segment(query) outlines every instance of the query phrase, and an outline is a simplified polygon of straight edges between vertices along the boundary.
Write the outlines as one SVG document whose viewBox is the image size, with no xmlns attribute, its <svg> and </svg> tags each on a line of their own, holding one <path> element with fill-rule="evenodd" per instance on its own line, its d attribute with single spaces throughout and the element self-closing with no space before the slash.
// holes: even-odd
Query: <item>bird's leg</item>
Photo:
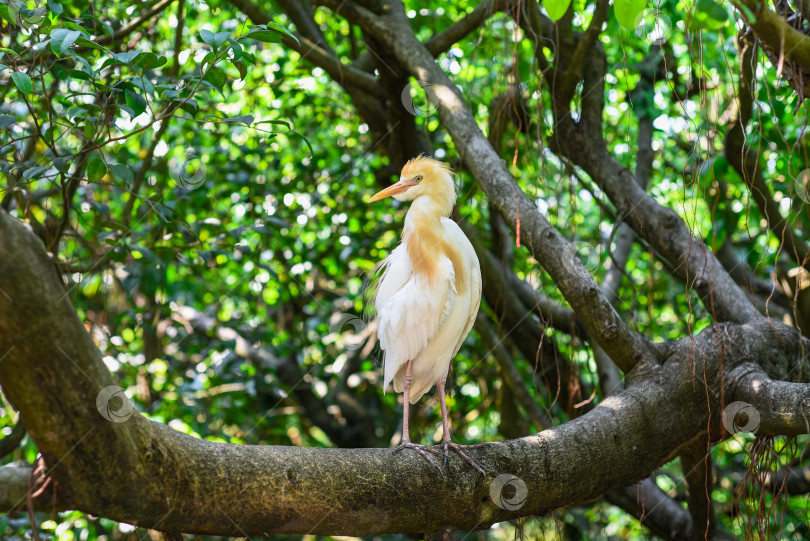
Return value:
<svg viewBox="0 0 810 541">
<path fill-rule="evenodd" d="M 427 446 L 411 443 L 409 436 L 409 423 L 410 389 L 412 382 L 411 369 L 412 365 L 412 361 L 408 361 L 406 367 L 404 382 L 404 390 L 403 395 L 404 399 L 403 410 L 403 418 L 402 441 L 399 445 L 392 450 L 392 455 L 406 448 L 415 450 L 419 454 L 441 473 L 441 471 L 437 464 L 427 455 L 425 451 L 438 455 L 436 451 Z"/>
<path fill-rule="evenodd" d="M 406 367 L 406 370 L 404 378 L 403 407 L 403 415 L 402 442 L 410 442 L 409 433 L 409 422 L 410 390 L 412 382 L 411 370 L 412 366 L 412 361 L 408 360 Z"/>
<path fill-rule="evenodd" d="M 480 473 L 485 475 L 484 470 L 474 461 L 470 458 L 462 451 L 462 447 L 456 444 L 451 441 L 449 421 L 446 403 L 445 386 L 445 378 L 441 378 L 437 384 L 441 410 L 443 429 L 443 439 L 442 443 L 445 466 L 447 463 L 449 450 L 453 450 L 471 466 Z M 462 446 L 469 448 L 479 448 L 484 447 L 488 444 L 474 444 L 476 445 Z"/>
</svg>

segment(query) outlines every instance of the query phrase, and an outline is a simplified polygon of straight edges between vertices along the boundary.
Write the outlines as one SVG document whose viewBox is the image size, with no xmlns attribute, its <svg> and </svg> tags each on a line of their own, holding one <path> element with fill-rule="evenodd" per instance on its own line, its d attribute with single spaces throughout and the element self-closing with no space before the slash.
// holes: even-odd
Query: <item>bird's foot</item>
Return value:
<svg viewBox="0 0 810 541">
<path fill-rule="evenodd" d="M 393 449 L 391 453 L 392 455 L 404 449 L 411 449 L 415 451 L 432 465 L 439 473 L 443 473 L 439 467 L 427 453 L 431 453 L 437 456 L 441 456 L 440 452 L 428 446 L 420 444 L 416 444 L 406 440 Z"/>
<path fill-rule="evenodd" d="M 483 475 L 485 475 L 485 471 L 474 461 L 464 453 L 462 449 L 475 449 L 487 447 L 490 444 L 486 443 L 467 445 L 460 445 L 456 444 L 451 441 L 445 441 L 439 445 L 443 448 L 444 464 L 447 465 L 449 451 L 451 450 L 457 454 L 462 458 L 474 469 Z"/>
</svg>

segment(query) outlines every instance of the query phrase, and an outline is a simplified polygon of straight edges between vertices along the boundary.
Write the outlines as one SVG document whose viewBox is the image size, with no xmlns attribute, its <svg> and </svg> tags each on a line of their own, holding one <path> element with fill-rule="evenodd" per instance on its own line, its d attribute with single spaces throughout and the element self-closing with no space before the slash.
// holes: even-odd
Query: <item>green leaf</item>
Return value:
<svg viewBox="0 0 810 541">
<path fill-rule="evenodd" d="M 85 38 L 89 38 L 91 36 L 87 32 L 85 28 L 80 25 L 75 23 L 70 20 L 64 20 L 60 26 L 69 29 L 81 31 Z"/>
<path fill-rule="evenodd" d="M 54 158 L 53 163 L 57 170 L 62 173 L 66 173 L 70 167 L 70 163 L 69 158 L 63 157 Z"/>
<path fill-rule="evenodd" d="M 616 17 L 621 26 L 629 30 L 634 30 L 636 27 L 636 20 L 646 6 L 646 0 L 614 0 L 614 8 Z"/>
<path fill-rule="evenodd" d="M 564 15 L 570 5 L 571 0 L 543 0 L 543 6 L 551 20 L 556 22 L 558 20 Z"/>
<path fill-rule="evenodd" d="M 211 67 L 208 71 L 204 76 L 203 81 L 210 83 L 214 89 L 218 91 L 222 94 L 227 82 L 227 77 L 224 71 L 216 67 Z"/>
<path fill-rule="evenodd" d="M 0 115 L 0 129 L 2 129 L 7 127 L 15 123 L 16 122 L 16 118 L 14 116 L 10 115 Z"/>
<path fill-rule="evenodd" d="M 81 32 L 74 30 L 69 30 L 62 28 L 58 28 L 51 31 L 50 35 L 51 39 L 50 43 L 50 47 L 57 56 L 64 54 L 72 54 L 70 47 L 81 36 Z"/>
<path fill-rule="evenodd" d="M 132 112 L 133 118 L 136 117 L 145 112 L 147 104 L 145 99 L 139 94 L 135 92 L 130 90 L 126 90 L 125 95 L 126 102 L 127 106 L 131 108 Z"/>
<path fill-rule="evenodd" d="M 71 69 L 72 70 L 67 70 L 66 75 L 71 78 L 79 80 L 88 81 L 92 80 L 91 76 L 87 73 L 81 70 Z"/>
<path fill-rule="evenodd" d="M 54 15 L 61 15 L 63 12 L 63 6 L 54 0 L 48 0 L 47 3 L 51 11 Z"/>
<path fill-rule="evenodd" d="M 206 71 L 209 65 L 212 65 L 216 63 L 217 53 L 212 51 L 205 55 L 200 63 L 201 69 L 202 71 Z"/>
<path fill-rule="evenodd" d="M 50 42 L 50 38 L 46 39 L 34 44 L 32 47 L 33 50 L 37 52 L 44 51 L 42 50 L 46 49 Z"/>
<path fill-rule="evenodd" d="M 20 92 L 24 94 L 28 94 L 32 91 L 33 87 L 32 81 L 30 77 L 25 73 L 19 72 L 14 72 L 11 76 L 13 81 Z"/>
<path fill-rule="evenodd" d="M 707 13 L 710 17 L 718 21 L 725 22 L 728 18 L 728 13 L 724 7 L 719 4 L 713 3 L 712 7 Z"/>
<path fill-rule="evenodd" d="M 23 176 L 24 180 L 29 180 L 32 178 L 37 177 L 41 174 L 49 170 L 51 168 L 47 166 L 39 166 L 31 168 L 24 171 Z"/>
<path fill-rule="evenodd" d="M 77 38 L 76 44 L 83 47 L 86 47 L 98 50 L 102 50 L 107 52 L 113 54 L 109 49 L 84 37 Z"/>
<path fill-rule="evenodd" d="M 241 57 L 243 53 L 243 48 L 236 40 L 229 38 L 228 41 L 231 48 L 233 52 L 233 62 L 238 61 Z"/>
<path fill-rule="evenodd" d="M 109 36 L 113 36 L 114 32 L 111 26 L 106 22 L 96 16 L 89 14 L 83 14 L 82 18 L 91 20 L 97 23 L 102 26 Z"/>
<path fill-rule="evenodd" d="M 268 30 L 258 30 L 252 31 L 238 39 L 252 39 L 263 42 L 274 43 L 281 43 L 281 35 L 275 32 Z"/>
<path fill-rule="evenodd" d="M 52 73 L 60 80 L 66 80 L 67 76 L 67 67 L 60 62 L 55 62 L 52 67 Z"/>
<path fill-rule="evenodd" d="M 137 89 L 141 91 L 142 93 L 152 95 L 154 94 L 154 87 L 147 77 L 133 76 L 127 78 L 123 81 L 115 85 L 124 88 Z"/>
<path fill-rule="evenodd" d="M 181 104 L 181 109 L 191 114 L 196 114 L 199 108 L 197 103 L 195 99 L 191 98 L 184 100 Z"/>
<path fill-rule="evenodd" d="M 298 38 L 289 30 L 283 26 L 275 22 L 272 21 L 267 24 L 267 28 L 281 33 L 292 39 L 300 44 Z"/>
<path fill-rule="evenodd" d="M 247 125 L 245 126 L 250 126 L 254 120 L 254 115 L 243 115 L 235 117 L 227 118 L 223 119 L 223 122 L 232 123 L 241 123 Z"/>
<path fill-rule="evenodd" d="M 230 32 L 223 32 L 215 33 L 208 30 L 203 29 L 200 33 L 201 39 L 206 43 L 216 49 L 228 40 Z"/>
<path fill-rule="evenodd" d="M 244 80 L 247 74 L 247 67 L 245 63 L 241 60 L 237 61 L 234 61 L 233 64 L 236 67 L 240 74 L 240 79 Z"/>
<path fill-rule="evenodd" d="M 132 65 L 137 66 L 143 69 L 153 69 L 161 66 L 167 63 L 167 58 L 164 56 L 159 56 L 154 53 L 148 52 L 139 55 L 132 63 Z"/>
<path fill-rule="evenodd" d="M 88 180 L 91 182 L 97 182 L 101 180 L 107 172 L 107 167 L 103 160 L 98 157 L 93 157 L 87 167 Z"/>
<path fill-rule="evenodd" d="M 130 64 L 142 51 L 134 51 L 114 54 L 115 59 L 119 62 L 126 64 Z"/>
<path fill-rule="evenodd" d="M 109 168 L 113 175 L 127 183 L 132 182 L 134 178 L 134 174 L 130 168 L 124 165 L 118 164 L 111 164 Z"/>
<path fill-rule="evenodd" d="M 272 42 L 274 43 L 281 42 L 282 36 L 286 36 L 298 42 L 297 38 L 294 34 L 284 27 L 274 22 L 271 22 L 266 25 L 253 25 L 248 33 L 238 38 L 241 42 L 242 39 L 252 39 L 263 42 Z"/>
<path fill-rule="evenodd" d="M 92 74 L 94 73 L 92 67 L 88 61 L 84 58 L 81 56 L 77 55 L 73 57 L 82 65 L 84 69 L 81 71 L 83 71 L 88 74 Z"/>
</svg>

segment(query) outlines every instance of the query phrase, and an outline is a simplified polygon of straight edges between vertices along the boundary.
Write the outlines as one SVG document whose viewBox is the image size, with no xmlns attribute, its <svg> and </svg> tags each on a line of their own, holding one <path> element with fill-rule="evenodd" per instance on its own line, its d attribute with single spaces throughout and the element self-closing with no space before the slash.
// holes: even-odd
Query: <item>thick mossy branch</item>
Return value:
<svg viewBox="0 0 810 541">
<path fill-rule="evenodd" d="M 798 63 L 806 71 L 810 71 L 810 38 L 792 26 L 780 15 L 769 8 L 769 3 L 758 0 L 732 0 L 732 3 L 737 9 L 747 24 L 753 28 L 757 36 L 769 47 L 779 55 L 781 61 L 787 60 Z"/>
</svg>

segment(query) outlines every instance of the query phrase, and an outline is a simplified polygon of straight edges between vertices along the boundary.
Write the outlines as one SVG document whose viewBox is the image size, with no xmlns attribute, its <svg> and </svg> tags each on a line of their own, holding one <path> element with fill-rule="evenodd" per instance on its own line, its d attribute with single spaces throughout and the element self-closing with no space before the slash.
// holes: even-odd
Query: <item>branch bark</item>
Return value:
<svg viewBox="0 0 810 541">
<path fill-rule="evenodd" d="M 800 64 L 805 71 L 810 71 L 810 38 L 792 26 L 783 18 L 768 7 L 768 3 L 755 0 L 732 0 L 732 4 L 736 7 L 747 24 L 751 26 L 759 38 L 781 57 L 782 54 L 785 59 Z"/>
<path fill-rule="evenodd" d="M 739 366 L 730 373 L 726 386 L 728 390 L 729 401 L 740 401 L 753 406 L 754 410 L 750 411 L 736 409 L 731 412 L 731 406 L 727 406 L 726 410 L 729 416 L 744 413 L 749 419 L 727 419 L 727 429 L 731 426 L 748 426 L 758 434 L 781 435 L 794 435 L 810 433 L 810 384 L 771 379 L 758 364 L 747 363 Z M 797 374 L 788 374 L 791 379 L 807 380 L 807 373 L 802 371 L 797 367 Z"/>
<path fill-rule="evenodd" d="M 680 456 L 683 475 L 687 490 L 687 507 L 692 518 L 691 540 L 697 541 L 714 538 L 716 523 L 712 498 L 713 473 L 709 443 L 706 438 L 699 438 L 687 446 L 685 452 Z"/>
</svg>

